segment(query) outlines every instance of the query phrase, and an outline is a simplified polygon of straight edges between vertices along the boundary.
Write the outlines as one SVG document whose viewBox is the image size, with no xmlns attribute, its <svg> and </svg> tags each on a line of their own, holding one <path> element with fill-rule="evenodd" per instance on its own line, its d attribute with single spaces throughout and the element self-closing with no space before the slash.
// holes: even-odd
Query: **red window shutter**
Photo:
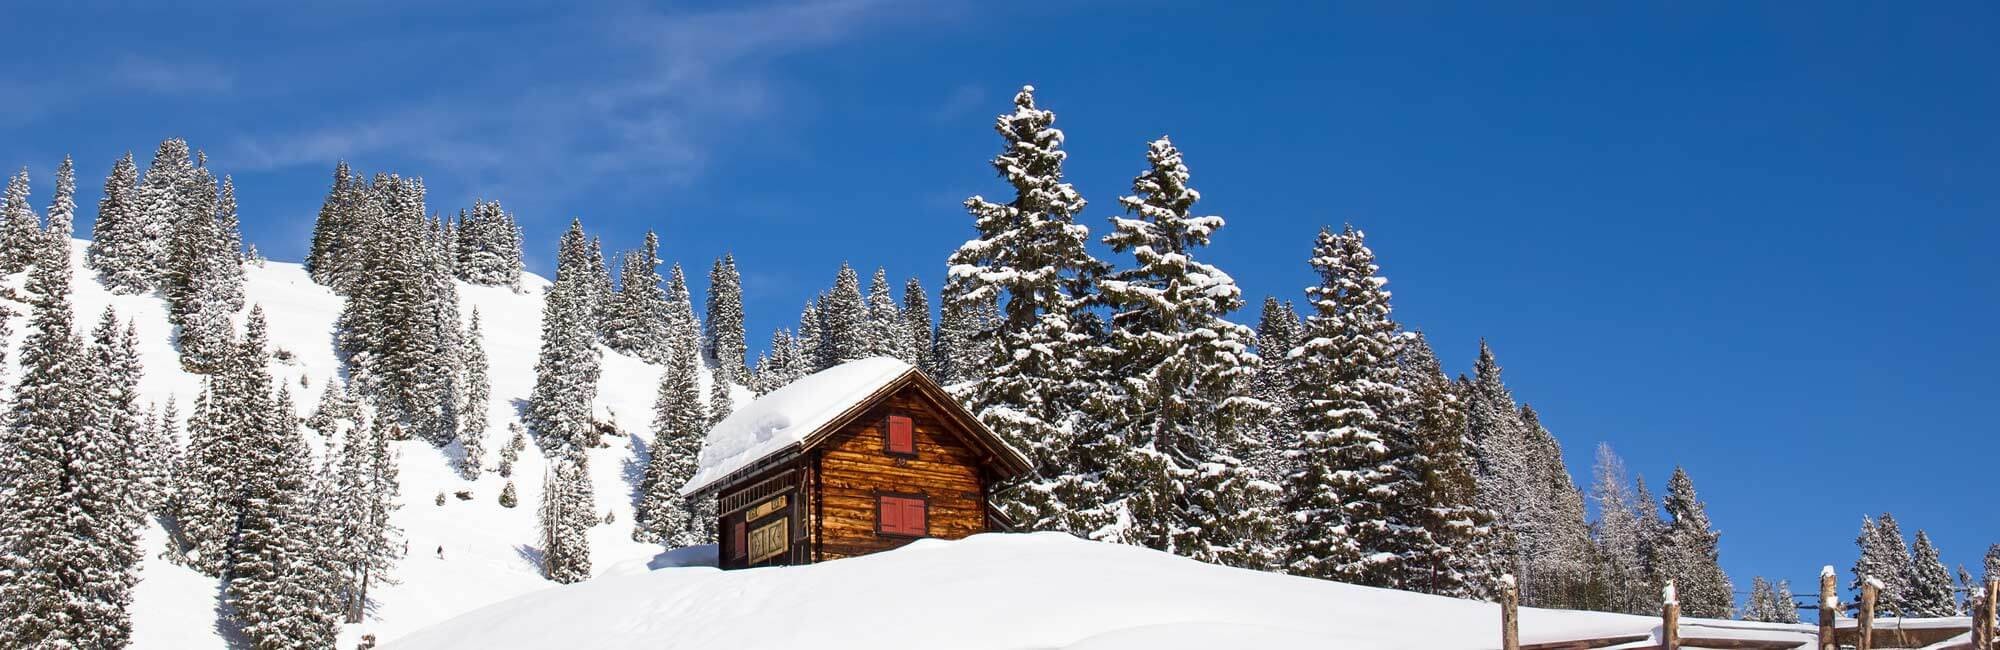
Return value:
<svg viewBox="0 0 2000 650">
<path fill-rule="evenodd" d="M 878 516 L 880 520 L 880 531 L 885 534 L 909 536 L 927 536 L 925 499 L 917 498 L 890 496 L 879 496 L 878 501 Z"/>
<path fill-rule="evenodd" d="M 735 521 L 731 529 L 731 558 L 741 558 L 747 556 L 747 542 L 746 523 L 742 521 Z"/>
<path fill-rule="evenodd" d="M 908 499 L 905 505 L 906 510 L 901 522 L 908 534 L 920 536 L 927 535 L 926 504 L 923 500 L 915 499 Z"/>
<path fill-rule="evenodd" d="M 879 497 L 878 504 L 878 516 L 880 520 L 880 528 L 882 532 L 899 533 L 901 529 L 902 509 L 897 497 Z"/>
<path fill-rule="evenodd" d="M 907 454 L 915 454 L 912 418 L 905 416 L 892 415 L 887 418 L 888 440 L 888 453 Z"/>
</svg>

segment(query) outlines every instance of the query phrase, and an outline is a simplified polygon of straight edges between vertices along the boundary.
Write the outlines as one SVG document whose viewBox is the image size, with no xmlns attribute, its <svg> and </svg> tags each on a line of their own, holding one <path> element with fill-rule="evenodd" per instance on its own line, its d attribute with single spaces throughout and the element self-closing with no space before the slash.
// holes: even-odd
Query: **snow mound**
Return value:
<svg viewBox="0 0 2000 650">
<path fill-rule="evenodd" d="M 606 649 L 812 648 L 877 650 L 897 648 L 1121 650 L 1238 647 L 1474 649 L 1496 647 L 1500 628 L 1497 605 L 1209 565 L 1147 549 L 1086 541 L 1056 533 L 978 535 L 958 541 L 922 540 L 894 551 L 806 566 L 723 571 L 708 568 L 670 568 L 639 575 L 609 576 L 524 596 L 466 614 L 390 643 L 388 648 L 452 650 L 567 647 Z M 1650 632 L 1658 620 L 1619 614 L 1523 609 L 1522 628 L 1528 642 Z"/>
<path fill-rule="evenodd" d="M 733 412 L 709 430 L 698 459 L 698 471 L 680 491 L 683 495 L 692 494 L 744 467 L 799 443 L 858 402 L 913 370 L 910 364 L 891 357 L 875 357 L 847 362 L 805 377 L 776 390 Z"/>
</svg>

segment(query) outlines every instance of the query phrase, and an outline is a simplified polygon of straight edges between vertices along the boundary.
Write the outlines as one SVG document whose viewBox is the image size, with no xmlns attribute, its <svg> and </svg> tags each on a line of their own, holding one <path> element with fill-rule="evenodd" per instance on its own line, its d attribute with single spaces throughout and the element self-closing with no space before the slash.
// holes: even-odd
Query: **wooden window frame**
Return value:
<svg viewBox="0 0 2000 650">
<path fill-rule="evenodd" d="M 879 491 L 876 493 L 877 505 L 875 513 L 875 531 L 878 537 L 885 537 L 907 539 L 919 539 L 932 537 L 929 532 L 929 509 L 930 501 L 927 495 L 920 494 Z M 884 498 L 894 498 L 915 500 L 921 503 L 923 508 L 924 528 L 922 534 L 912 534 L 904 532 L 894 532 L 885 530 L 883 526 L 883 514 L 885 502 Z"/>
<path fill-rule="evenodd" d="M 915 424 L 915 418 L 907 413 L 891 412 L 883 417 L 881 424 L 883 451 L 886 455 L 902 458 L 913 459 L 918 458 Z M 890 431 L 892 419 L 900 417 L 910 422 L 910 444 L 908 451 L 899 451 L 894 448 Z"/>
</svg>

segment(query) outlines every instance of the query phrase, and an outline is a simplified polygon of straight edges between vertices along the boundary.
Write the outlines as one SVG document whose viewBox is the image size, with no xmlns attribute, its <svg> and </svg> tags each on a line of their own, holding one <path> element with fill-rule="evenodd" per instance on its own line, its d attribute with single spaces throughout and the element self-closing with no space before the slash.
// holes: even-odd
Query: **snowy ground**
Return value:
<svg viewBox="0 0 2000 650">
<path fill-rule="evenodd" d="M 492 386 L 485 476 L 474 482 L 459 478 L 450 459 L 459 449 L 439 450 L 419 440 L 401 443 L 401 508 L 393 517 L 409 541 L 408 553 L 393 573 L 400 582 L 370 593 L 380 600 L 365 623 L 344 628 L 341 647 L 351 647 L 366 632 L 385 641 L 495 602 L 553 586 L 538 572 L 534 514 L 546 462 L 532 443 L 514 468 L 519 507 L 501 508 L 496 499 L 505 480 L 492 473 L 500 447 L 533 386 L 545 278 L 524 275 L 522 295 L 505 288 L 460 285 L 462 315 L 468 319 L 475 306 L 481 313 Z M 614 511 L 615 522 L 592 530 L 593 562 L 600 570 L 624 563 L 642 566 L 662 549 L 630 541 L 632 498 L 639 473 L 634 463 L 648 438 L 651 407 L 661 369 L 606 349 L 596 409 L 599 420 L 613 422 L 629 436 L 605 448 L 593 449 L 591 466 L 599 512 Z M 289 352 L 292 358 L 274 362 L 273 375 L 290 386 L 302 416 L 313 410 L 328 379 L 339 371 L 330 335 L 343 300 L 310 279 L 298 264 L 271 262 L 246 269 L 246 302 L 265 307 L 273 349 Z M 133 603 L 135 647 L 189 649 L 226 647 L 216 625 L 218 581 L 159 559 L 166 537 L 156 526 L 145 532 L 146 559 Z M 76 241 L 74 297 L 78 326 L 88 332 L 106 306 L 114 306 L 122 318 L 136 319 L 145 374 L 141 384 L 141 399 L 158 405 L 175 399 L 184 418 L 190 411 L 202 377 L 180 371 L 163 300 L 156 295 L 121 296 L 108 293 L 83 262 L 84 241 Z M 26 325 L 26 308 L 17 304 L 8 359 L 15 360 Z M 308 442 L 317 450 L 325 443 L 308 430 Z M 461 502 L 452 494 L 468 489 L 474 498 Z M 433 505 L 437 493 L 447 493 L 446 506 Z"/>
<path fill-rule="evenodd" d="M 393 650 L 482 650 L 524 648 L 662 649 L 765 648 L 883 649 L 890 648 L 1133 650 L 1240 648 L 1469 649 L 1498 647 L 1499 615 L 1497 605 L 1208 565 L 1147 549 L 1084 541 L 1060 533 L 980 535 L 957 541 L 923 540 L 894 551 L 811 566 L 725 571 L 704 567 L 667 568 L 631 575 L 611 575 L 510 600 L 387 644 Z M 1529 609 L 1523 611 L 1522 634 L 1527 642 L 1653 632 L 1657 619 L 1626 615 Z"/>
</svg>

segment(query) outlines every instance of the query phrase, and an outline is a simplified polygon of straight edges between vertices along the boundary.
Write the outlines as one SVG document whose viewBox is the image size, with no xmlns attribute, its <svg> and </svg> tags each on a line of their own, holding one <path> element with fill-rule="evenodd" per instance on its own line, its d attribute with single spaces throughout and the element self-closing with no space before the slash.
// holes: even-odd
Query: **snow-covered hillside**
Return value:
<svg viewBox="0 0 2000 650">
<path fill-rule="evenodd" d="M 705 567 L 668 568 L 631 575 L 611 575 L 522 597 L 468 614 L 387 645 L 394 650 L 485 650 L 527 648 L 670 649 L 890 648 L 1132 650 L 1239 648 L 1468 649 L 1498 647 L 1499 613 L 1497 605 L 1216 566 L 1141 548 L 1085 541 L 1057 533 L 979 535 L 958 541 L 922 540 L 895 551 L 809 566 L 723 571 Z M 1615 614 L 1527 609 L 1522 612 L 1523 637 L 1529 642 L 1651 632 L 1657 619 Z"/>
<path fill-rule="evenodd" d="M 475 482 L 459 478 L 448 453 L 419 440 L 400 444 L 402 495 L 394 520 L 408 541 L 408 552 L 392 574 L 400 582 L 370 593 L 379 602 L 365 623 L 344 628 L 341 647 L 351 647 L 363 632 L 387 640 L 489 604 L 555 585 L 541 577 L 536 562 L 536 511 L 546 462 L 531 443 L 513 470 L 520 506 L 505 509 L 496 502 L 505 480 L 489 471 Z M 595 567 L 654 556 L 661 547 L 630 541 L 632 496 L 639 474 L 637 449 L 646 439 L 660 368 L 605 349 L 596 416 L 629 434 L 625 441 L 589 452 L 599 512 L 613 511 L 615 520 L 590 531 Z M 273 375 L 290 385 L 302 416 L 308 414 L 339 367 L 332 344 L 332 327 L 343 300 L 311 280 L 298 264 L 271 262 L 246 269 L 246 302 L 265 307 L 274 351 Z M 460 284 L 461 311 L 468 319 L 475 307 L 481 312 L 492 383 L 487 450 L 498 449 L 533 387 L 545 279 L 525 275 L 521 295 L 506 288 Z M 219 581 L 159 559 L 166 546 L 165 533 L 155 525 L 145 532 L 143 565 L 133 604 L 134 647 L 190 649 L 226 647 L 217 630 Z M 157 294 L 127 296 L 110 294 L 83 261 L 84 240 L 73 242 L 74 301 L 79 323 L 92 323 L 108 305 L 137 323 L 145 374 L 141 384 L 142 401 L 160 404 L 175 399 L 183 416 L 190 413 L 202 376 L 182 371 L 172 344 L 165 303 Z M 17 305 L 8 359 L 17 360 L 27 309 Z M 306 437 L 315 448 L 324 449 L 324 442 L 308 429 Z M 468 490 L 473 498 L 463 502 L 453 495 Z M 434 505 L 439 492 L 447 494 L 445 506 Z"/>
</svg>

